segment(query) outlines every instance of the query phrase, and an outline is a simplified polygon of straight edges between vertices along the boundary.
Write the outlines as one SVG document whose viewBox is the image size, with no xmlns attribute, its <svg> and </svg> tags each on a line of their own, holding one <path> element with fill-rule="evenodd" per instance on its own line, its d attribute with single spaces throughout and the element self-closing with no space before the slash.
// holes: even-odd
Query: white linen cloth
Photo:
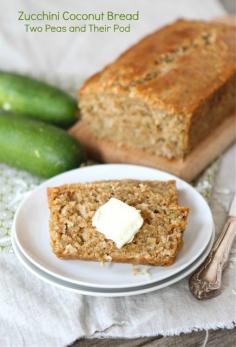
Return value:
<svg viewBox="0 0 236 347">
<path fill-rule="evenodd" d="M 119 298 L 99 298 L 87 297 L 70 293 L 46 284 L 24 270 L 12 253 L 0 253 L 0 346 L 32 346 L 65 346 L 82 336 L 95 337 L 133 337 L 177 334 L 199 329 L 215 329 L 221 327 L 232 328 L 236 322 L 235 251 L 233 249 L 230 264 L 224 275 L 224 290 L 221 296 L 209 301 L 200 302 L 193 298 L 189 291 L 186 279 L 172 286 L 153 293 L 133 297 Z M 31 0 L 2 0 L 0 4 L 0 69 L 20 71 L 44 78 L 60 85 L 74 88 L 83 76 L 88 76 L 101 68 L 123 50 L 143 36 L 157 27 L 178 17 L 199 18 L 206 19 L 224 14 L 223 10 L 216 0 L 207 0 L 200 2 L 196 0 L 128 0 L 113 0 L 108 2 L 104 0 L 89 0 L 59 1 L 45 0 L 38 2 Z M 65 34 L 25 33 L 21 23 L 17 22 L 17 11 L 21 9 L 30 12 L 45 10 L 55 11 L 67 9 L 76 12 L 108 10 L 118 11 L 140 11 L 141 19 L 130 34 L 93 34 L 89 33 Z M 235 190 L 235 161 L 236 147 L 234 146 L 223 157 L 215 187 L 212 206 L 218 231 L 223 225 L 232 195 Z M 12 181 L 16 171 L 12 170 Z M 4 170 L 4 166 L 0 166 L 0 170 Z M 0 202 L 5 201 L 1 197 Z"/>
</svg>

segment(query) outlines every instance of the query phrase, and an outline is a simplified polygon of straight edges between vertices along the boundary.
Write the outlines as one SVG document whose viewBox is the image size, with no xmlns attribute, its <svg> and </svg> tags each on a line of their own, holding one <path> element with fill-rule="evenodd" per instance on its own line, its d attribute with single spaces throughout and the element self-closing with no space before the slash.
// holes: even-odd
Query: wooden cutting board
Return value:
<svg viewBox="0 0 236 347">
<path fill-rule="evenodd" d="M 71 135 L 87 148 L 88 156 L 102 162 L 113 163 L 128 163 L 148 166 L 160 169 L 174 174 L 187 181 L 191 181 L 193 179 L 228 147 L 236 140 L 236 112 L 219 126 L 184 159 L 171 160 L 158 156 L 149 154 L 142 150 L 128 150 L 122 147 L 117 146 L 116 142 L 98 139 L 92 134 L 86 124 L 80 121 L 74 126 L 69 131 Z M 217 19 L 217 20 L 229 23 L 231 26 L 236 24 L 235 17 L 225 17 Z"/>
</svg>

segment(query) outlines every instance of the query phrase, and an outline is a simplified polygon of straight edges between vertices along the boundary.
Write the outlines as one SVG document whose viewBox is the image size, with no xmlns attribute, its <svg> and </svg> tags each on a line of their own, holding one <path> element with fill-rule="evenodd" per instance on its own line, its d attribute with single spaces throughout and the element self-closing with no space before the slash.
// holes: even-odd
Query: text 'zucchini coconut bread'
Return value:
<svg viewBox="0 0 236 347">
<path fill-rule="evenodd" d="M 116 144 L 118 148 L 130 149 L 140 149 L 149 154 L 160 156 L 169 159 L 185 158 L 194 148 L 210 134 L 225 120 L 230 117 L 235 109 L 236 89 L 236 56 L 235 37 L 236 31 L 233 26 L 218 23 L 199 21 L 180 20 L 163 28 L 146 37 L 122 54 L 117 60 L 95 75 L 88 79 L 79 91 L 79 100 L 82 121 L 97 139 L 106 140 Z"/>
<path fill-rule="evenodd" d="M 92 183 L 63 185 L 63 186 L 48 188 L 48 198 L 50 213 L 50 233 L 52 250 L 59 257 L 65 259 L 79 259 L 84 260 L 121 262 L 137 264 L 164 265 L 170 265 L 175 261 L 178 250 L 181 248 L 183 235 L 187 222 L 188 208 L 178 206 L 178 202 L 175 181 L 148 181 L 126 180 L 115 180 L 113 181 L 99 181 Z"/>
</svg>

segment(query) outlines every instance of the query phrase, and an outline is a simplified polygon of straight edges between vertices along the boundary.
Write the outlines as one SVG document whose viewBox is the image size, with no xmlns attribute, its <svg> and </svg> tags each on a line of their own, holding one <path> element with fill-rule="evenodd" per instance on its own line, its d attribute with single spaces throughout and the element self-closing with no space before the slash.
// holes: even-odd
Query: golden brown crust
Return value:
<svg viewBox="0 0 236 347">
<path fill-rule="evenodd" d="M 117 60 L 95 75 L 88 79 L 79 92 L 80 97 L 87 93 L 109 91 L 109 93 L 126 93 L 129 88 L 132 92 L 132 97 L 136 96 L 146 101 L 150 104 L 156 104 L 175 113 L 180 113 L 190 117 L 192 112 L 232 76 L 236 73 L 235 52 L 235 27 L 218 23 L 199 21 L 179 20 L 165 27 L 144 38 L 121 55 Z M 176 68 L 168 70 L 168 64 L 174 64 Z"/>
<path fill-rule="evenodd" d="M 121 146 L 146 149 L 152 154 L 161 155 L 168 158 L 183 158 L 219 124 L 235 110 L 236 59 L 235 44 L 235 27 L 213 22 L 180 20 L 163 28 L 146 37 L 125 52 L 113 63 L 89 79 L 79 91 L 82 119 L 90 126 L 92 131 L 99 137 L 108 140 L 113 138 Z M 101 117 L 96 127 L 96 114 L 101 111 Z M 139 105 L 139 113 L 134 111 L 135 105 Z M 165 113 L 165 119 L 162 118 L 161 113 Z M 136 138 L 135 129 L 139 131 Z M 145 132 L 149 130 L 149 137 Z M 113 121 L 111 115 L 115 115 Z M 106 101 L 110 99 L 110 104 Z M 117 122 L 121 122 L 119 127 Z"/>
<path fill-rule="evenodd" d="M 172 265 L 175 261 L 177 256 L 162 258 L 162 260 L 148 260 L 144 257 L 135 258 L 131 258 L 127 259 L 128 258 L 116 255 L 113 255 L 112 260 L 112 262 L 119 263 L 129 263 L 135 265 L 142 265 L 163 266 L 168 266 Z M 111 261 L 109 260 L 105 260 L 101 259 L 101 260 L 98 259 L 93 256 L 82 256 L 74 255 L 76 256 L 68 255 L 64 256 L 64 253 L 59 252 L 55 252 L 53 249 L 54 254 L 59 258 L 69 260 L 75 260 L 77 259 L 87 261 L 98 261 L 102 263 L 109 262 Z"/>
<path fill-rule="evenodd" d="M 50 227 L 51 245 L 54 253 L 59 257 L 65 259 L 82 259 L 98 261 L 110 261 L 132 263 L 136 264 L 169 265 L 174 262 L 178 250 L 182 243 L 182 235 L 185 229 L 188 209 L 176 205 L 177 200 L 174 196 L 176 192 L 174 181 L 166 182 L 150 181 L 117 180 L 115 181 L 103 181 L 86 184 L 65 185 L 60 187 L 48 188 L 48 201 L 50 212 Z M 144 224 L 131 243 L 127 244 L 120 249 L 116 247 L 113 241 L 107 239 L 100 233 L 93 228 L 91 223 L 92 217 L 96 210 L 112 196 L 117 198 L 140 210 L 144 220 Z"/>
</svg>

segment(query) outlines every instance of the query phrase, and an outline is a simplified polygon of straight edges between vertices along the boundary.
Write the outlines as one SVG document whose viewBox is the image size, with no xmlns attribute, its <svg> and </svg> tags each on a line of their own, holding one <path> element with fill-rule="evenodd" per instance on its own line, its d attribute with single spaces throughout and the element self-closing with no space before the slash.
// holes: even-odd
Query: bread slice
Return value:
<svg viewBox="0 0 236 347">
<path fill-rule="evenodd" d="M 150 186 L 152 190 L 152 191 L 158 194 L 159 195 L 159 199 L 162 200 L 162 204 L 167 205 L 178 205 L 178 195 L 177 191 L 176 182 L 175 180 L 162 181 L 156 180 L 142 180 L 128 179 L 124 179 L 122 180 L 106 180 L 102 181 L 102 180 L 93 182 L 92 185 L 97 184 L 98 188 L 99 189 L 103 189 L 102 183 L 106 184 L 111 183 L 114 187 L 118 187 L 122 183 L 123 186 L 122 189 L 126 189 L 125 186 L 126 185 L 130 186 L 128 187 L 129 191 L 132 184 L 135 188 L 138 184 L 141 188 L 144 184 Z M 69 186 L 74 188 L 78 185 L 74 184 Z M 91 183 L 87 183 L 88 187 Z"/>
<path fill-rule="evenodd" d="M 182 246 L 182 236 L 186 226 L 188 212 L 187 208 L 177 206 L 176 192 L 174 182 L 117 180 L 115 181 L 104 181 L 92 183 L 67 185 L 52 188 L 48 188 L 48 200 L 50 212 L 50 227 L 51 245 L 54 253 L 59 257 L 65 259 L 78 259 L 98 261 L 109 261 L 131 263 L 136 264 L 169 265 L 175 261 L 178 249 Z M 112 197 L 115 197 L 132 206 L 140 210 L 144 220 L 144 224 L 135 236 L 133 241 L 119 249 L 115 245 L 113 241 L 105 238 L 104 235 L 92 227 L 92 218 L 96 210 Z"/>
<path fill-rule="evenodd" d="M 98 73 L 88 79 L 79 91 L 79 100 L 82 121 L 99 142 L 104 141 L 111 141 L 117 143 L 117 148 L 121 148 L 127 151 L 140 150 L 144 151 L 143 156 L 159 156 L 170 159 L 183 159 L 229 117 L 235 110 L 236 88 L 236 54 L 235 43 L 236 31 L 235 27 L 219 23 L 189 20 L 179 20 L 145 37 Z"/>
</svg>

